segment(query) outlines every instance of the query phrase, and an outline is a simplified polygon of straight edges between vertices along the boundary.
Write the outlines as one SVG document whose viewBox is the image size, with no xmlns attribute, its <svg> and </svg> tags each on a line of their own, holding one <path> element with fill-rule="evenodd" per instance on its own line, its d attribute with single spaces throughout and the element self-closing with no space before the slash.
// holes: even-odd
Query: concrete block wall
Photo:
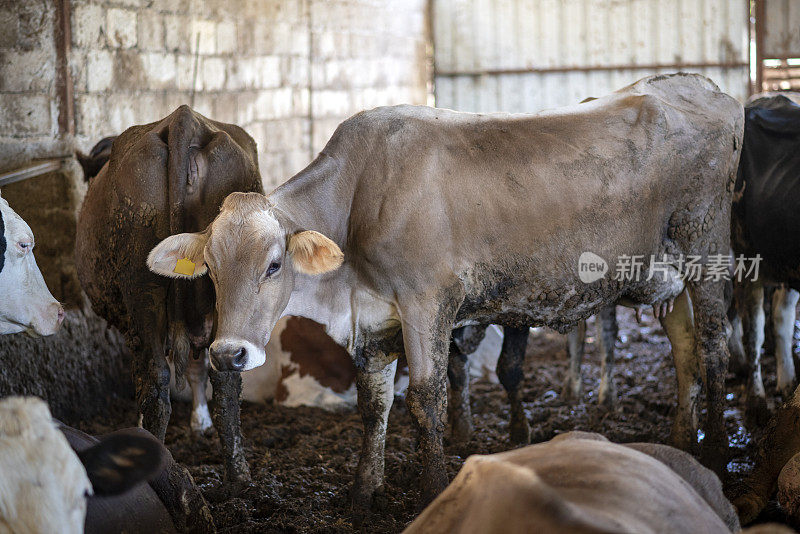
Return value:
<svg viewBox="0 0 800 534">
<path fill-rule="evenodd" d="M 265 189 L 270 190 L 293 175 L 311 161 L 341 120 L 364 108 L 397 103 L 426 103 L 428 93 L 426 53 L 425 0 L 240 0 L 218 1 L 181 0 L 72 0 L 72 68 L 75 91 L 76 142 L 84 151 L 103 136 L 118 133 L 130 124 L 149 122 L 167 115 L 181 103 L 190 103 L 194 86 L 194 108 L 209 117 L 242 126 L 257 140 Z"/>
</svg>

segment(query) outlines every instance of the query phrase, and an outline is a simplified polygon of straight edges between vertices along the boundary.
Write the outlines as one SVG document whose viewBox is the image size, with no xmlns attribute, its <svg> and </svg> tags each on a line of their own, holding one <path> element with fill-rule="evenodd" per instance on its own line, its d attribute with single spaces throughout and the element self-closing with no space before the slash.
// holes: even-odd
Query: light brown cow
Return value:
<svg viewBox="0 0 800 534">
<path fill-rule="evenodd" d="M 568 533 L 726 533 L 739 531 L 739 524 L 734 508 L 724 497 L 719 479 L 688 454 L 672 447 L 648 443 L 614 444 L 599 434 L 571 432 L 558 436 L 547 442 L 497 454 L 470 456 L 452 483 L 404 532 L 410 534 L 458 533 L 463 534 Z"/>
<path fill-rule="evenodd" d="M 442 446 L 449 339 L 453 328 L 471 324 L 544 325 L 563 331 L 620 299 L 648 306 L 677 298 L 663 322 L 678 362 L 680 406 L 674 429 L 678 441 L 688 447 L 696 438 L 700 364 L 707 379 L 708 418 L 705 443 L 711 459 L 723 463 L 727 446 L 722 416 L 726 355 L 722 282 L 710 278 L 684 282 L 678 269 L 682 257 L 699 256 L 701 265 L 728 247 L 730 198 L 741 146 L 742 106 L 701 75 L 652 76 L 593 102 L 533 115 L 484 115 L 413 106 L 379 108 L 359 114 L 341 124 L 316 161 L 270 194 L 231 194 L 217 217 L 203 232 L 177 234 L 162 241 L 148 255 L 148 265 L 155 273 L 175 277 L 179 259 L 194 263 L 194 277 L 208 273 L 215 285 L 218 326 L 210 351 L 214 367 L 242 372 L 265 363 L 264 347 L 277 320 L 284 315 L 305 316 L 325 325 L 333 339 L 348 348 L 358 369 L 357 388 L 365 433 L 353 497 L 358 508 L 366 507 L 383 479 L 385 427 L 392 398 L 392 376 L 398 353 L 404 349 L 411 374 L 407 402 L 420 436 L 424 494 L 429 500 L 446 486 Z M 612 277 L 623 255 L 667 259 L 666 277 Z M 579 278 L 578 260 L 587 250 L 609 264 L 611 274 L 588 283 Z"/>
</svg>

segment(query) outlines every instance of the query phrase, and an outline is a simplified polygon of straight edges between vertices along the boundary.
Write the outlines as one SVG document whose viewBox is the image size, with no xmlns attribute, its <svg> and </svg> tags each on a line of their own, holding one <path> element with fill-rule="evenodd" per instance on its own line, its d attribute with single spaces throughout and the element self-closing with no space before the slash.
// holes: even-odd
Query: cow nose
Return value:
<svg viewBox="0 0 800 534">
<path fill-rule="evenodd" d="M 234 348 L 221 350 L 213 349 L 210 350 L 210 356 L 215 368 L 219 371 L 236 371 L 241 372 L 245 367 L 247 363 L 247 351 L 245 347 L 232 347 Z"/>
</svg>

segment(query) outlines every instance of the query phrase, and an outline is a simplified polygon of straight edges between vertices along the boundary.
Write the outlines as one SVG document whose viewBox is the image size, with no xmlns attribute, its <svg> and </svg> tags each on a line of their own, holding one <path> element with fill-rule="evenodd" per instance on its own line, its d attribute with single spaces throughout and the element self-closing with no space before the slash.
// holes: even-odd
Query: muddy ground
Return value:
<svg viewBox="0 0 800 534">
<path fill-rule="evenodd" d="M 242 407 L 243 431 L 254 485 L 240 497 L 228 499 L 222 489 L 222 462 L 217 437 L 197 438 L 189 431 L 189 404 L 175 403 L 166 441 L 176 460 L 187 465 L 211 506 L 218 529 L 222 532 L 352 532 L 352 525 L 348 511 L 348 490 L 354 476 L 360 448 L 361 424 L 356 412 L 332 413 L 318 409 L 246 404 Z M 595 350 L 592 324 L 583 368 L 585 394 L 582 403 L 572 406 L 563 401 L 559 392 L 567 366 L 564 336 L 545 330 L 532 334 L 527 354 L 524 400 L 532 427 L 534 443 L 547 440 L 559 433 L 575 429 L 598 432 L 617 442 L 645 441 L 667 443 L 675 397 L 675 374 L 671 360 L 669 344 L 657 321 L 646 315 L 642 325 L 637 325 L 632 311 L 619 309 L 620 323 L 615 379 L 619 395 L 618 408 L 612 412 L 598 406 L 595 393 L 599 380 L 599 358 Z M 386 447 L 386 490 L 377 500 L 364 531 L 386 534 L 400 531 L 418 514 L 418 483 L 421 462 L 417 456 L 411 421 L 402 399 L 391 410 Z M 485 378 L 472 383 L 472 407 L 476 431 L 472 440 L 462 446 L 446 442 L 446 462 L 451 480 L 469 454 L 500 452 L 512 448 L 507 440 L 508 411 L 503 388 Z M 725 487 L 733 487 L 751 465 L 757 431 L 752 434 L 742 428 L 743 386 L 729 379 L 726 416 L 733 454 Z M 135 423 L 135 409 L 132 402 L 121 402 L 109 410 L 108 416 L 82 424 L 82 429 L 97 434 Z M 768 356 L 764 362 L 765 385 L 773 407 L 775 402 L 774 360 Z M 764 518 L 782 520 L 780 512 L 773 507 Z"/>
</svg>

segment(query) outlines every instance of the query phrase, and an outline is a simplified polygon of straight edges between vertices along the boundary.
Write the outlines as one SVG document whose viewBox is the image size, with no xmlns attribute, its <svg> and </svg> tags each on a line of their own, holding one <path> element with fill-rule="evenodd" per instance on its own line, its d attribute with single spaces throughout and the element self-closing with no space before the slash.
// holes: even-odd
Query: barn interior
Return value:
<svg viewBox="0 0 800 534">
<path fill-rule="evenodd" d="M 742 104 L 757 92 L 800 92 L 800 1 L 787 0 L 55 0 L 0 0 L 0 193 L 34 231 L 36 260 L 50 292 L 66 309 L 63 325 L 54 336 L 36 337 L 21 333 L 0 336 L 0 397 L 31 394 L 46 400 L 54 417 L 94 436 L 138 424 L 131 357 L 124 335 L 94 312 L 75 271 L 75 242 L 79 215 L 89 184 L 76 154 L 88 154 L 97 142 L 135 125 L 157 122 L 185 104 L 206 117 L 240 126 L 256 141 L 263 189 L 268 193 L 307 166 L 320 152 L 341 122 L 362 110 L 397 104 L 425 105 L 467 112 L 533 113 L 605 95 L 647 76 L 685 71 L 704 75 Z M 270 400 L 242 403 L 242 433 L 252 484 L 233 495 L 226 487 L 224 455 L 216 432 L 197 434 L 190 426 L 192 403 L 174 399 L 165 443 L 177 462 L 185 465 L 203 494 L 219 532 L 351 532 L 350 489 L 361 449 L 362 421 L 353 403 L 333 410 Z M 534 444 L 571 430 L 598 432 L 612 441 L 669 443 L 676 396 L 675 370 L 666 333 L 649 310 L 639 321 L 632 310 L 620 308 L 613 381 L 618 401 L 611 407 L 598 403 L 602 356 L 593 319 L 588 323 L 579 399 L 570 401 L 561 390 L 570 364 L 566 336 L 546 328 L 531 328 L 525 360 L 521 396 Z M 404 401 L 397 400 L 390 411 L 386 445 L 385 484 L 375 498 L 365 532 L 401 532 L 419 513 L 421 465 L 412 420 Z M 508 451 L 509 407 L 492 365 L 473 366 L 470 399 L 475 431 L 467 442 L 445 439 L 445 468 L 451 481 L 469 455 Z M 768 424 L 745 421 L 747 379 L 730 370 L 726 376 L 725 422 L 731 453 L 722 481 L 727 495 L 733 500 L 756 462 L 758 443 Z M 762 364 L 768 408 L 772 414 L 789 398 L 778 390 L 771 330 L 767 329 Z M 756 521 L 799 525 L 773 498 Z M 496 362 L 500 340 L 489 335 L 480 349 Z M 792 357 L 800 353 L 800 333 L 793 329 Z M 313 352 L 325 344 L 316 339 L 305 344 Z"/>
</svg>

